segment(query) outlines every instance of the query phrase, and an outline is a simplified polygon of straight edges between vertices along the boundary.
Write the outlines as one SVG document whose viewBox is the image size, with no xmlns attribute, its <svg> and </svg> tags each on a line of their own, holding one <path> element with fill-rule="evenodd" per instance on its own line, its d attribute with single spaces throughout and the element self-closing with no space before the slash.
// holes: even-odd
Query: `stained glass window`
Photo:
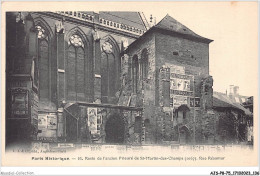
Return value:
<svg viewBox="0 0 260 176">
<path fill-rule="evenodd" d="M 147 49 L 144 49 L 142 52 L 141 59 L 142 65 L 141 69 L 142 73 L 141 75 L 142 79 L 146 79 L 148 75 L 148 54 Z"/>
<path fill-rule="evenodd" d="M 36 28 L 38 32 L 38 55 L 39 79 L 39 96 L 40 100 L 45 100 L 49 99 L 50 91 L 50 79 L 49 70 L 50 66 L 49 57 L 49 47 L 48 36 L 45 29 L 42 26 L 38 25 L 34 28 Z"/>
<path fill-rule="evenodd" d="M 136 54 L 133 58 L 132 71 L 133 86 L 133 92 L 136 93 L 137 91 L 137 89 L 138 85 L 137 87 L 138 81 L 138 71 L 139 69 L 138 58 Z"/>
<path fill-rule="evenodd" d="M 108 42 L 104 42 L 104 44 L 102 46 L 103 51 L 108 54 L 112 53 L 113 51 L 113 46 Z"/>
<path fill-rule="evenodd" d="M 49 97 L 49 59 L 48 54 L 49 56 L 48 48 L 48 44 L 46 40 L 43 40 L 39 42 L 39 82 L 40 80 L 39 85 L 40 99 L 48 99 Z"/>
<path fill-rule="evenodd" d="M 82 39 L 77 35 L 72 35 L 69 39 L 69 41 L 71 45 L 68 50 L 67 69 L 67 97 L 69 100 L 78 101 L 84 101 L 85 99 L 85 75 L 86 77 L 85 70 L 85 56 L 83 47 L 84 45 Z"/>
<path fill-rule="evenodd" d="M 101 88 L 102 102 L 105 103 L 113 103 L 116 93 L 118 90 L 118 86 L 119 80 L 118 82 L 119 77 L 118 72 L 119 74 L 119 69 L 120 63 L 118 53 L 116 52 L 115 46 L 116 45 L 112 45 L 112 43 L 108 41 L 107 41 L 102 44 L 102 51 L 103 51 L 101 55 Z"/>
</svg>

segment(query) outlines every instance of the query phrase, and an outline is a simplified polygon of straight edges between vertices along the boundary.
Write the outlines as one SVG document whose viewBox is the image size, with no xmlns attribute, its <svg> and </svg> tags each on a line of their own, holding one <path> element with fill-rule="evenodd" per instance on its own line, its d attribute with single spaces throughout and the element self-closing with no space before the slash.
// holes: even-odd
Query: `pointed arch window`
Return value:
<svg viewBox="0 0 260 176">
<path fill-rule="evenodd" d="M 119 65 L 120 67 L 119 55 L 117 51 L 113 45 L 108 41 L 105 41 L 102 45 L 101 65 L 101 88 L 102 102 L 105 103 L 114 103 L 116 102 L 115 95 L 118 89 L 119 77 Z"/>
<path fill-rule="evenodd" d="M 145 49 L 142 51 L 141 58 L 141 73 L 142 71 L 141 76 L 141 78 L 142 80 L 147 79 L 148 75 L 148 65 L 149 67 L 148 62 L 148 54 L 147 49 Z"/>
<path fill-rule="evenodd" d="M 138 83 L 138 74 L 139 68 L 138 57 L 136 54 L 133 58 L 132 69 L 132 78 L 133 92 L 136 93 L 137 93 Z"/>
<path fill-rule="evenodd" d="M 41 100 L 45 100 L 49 99 L 50 95 L 50 70 L 49 51 L 49 39 L 45 29 L 42 26 L 38 25 L 36 27 L 38 38 L 38 58 L 39 76 L 39 99 Z"/>
<path fill-rule="evenodd" d="M 134 132 L 137 133 L 141 133 L 142 131 L 142 120 L 140 116 L 136 116 L 138 117 L 135 117 L 134 128 Z"/>
<path fill-rule="evenodd" d="M 75 34 L 69 38 L 68 58 L 67 61 L 67 67 L 66 71 L 67 75 L 67 98 L 68 100 L 77 101 L 84 101 L 85 99 L 85 59 L 84 44 L 80 36 Z"/>
</svg>

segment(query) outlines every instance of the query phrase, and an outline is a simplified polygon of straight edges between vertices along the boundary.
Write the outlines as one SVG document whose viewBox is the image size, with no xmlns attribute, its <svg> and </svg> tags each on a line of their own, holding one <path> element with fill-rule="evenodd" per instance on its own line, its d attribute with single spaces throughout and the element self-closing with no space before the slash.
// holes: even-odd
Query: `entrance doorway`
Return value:
<svg viewBox="0 0 260 176">
<path fill-rule="evenodd" d="M 66 118 L 66 141 L 69 142 L 76 142 L 78 137 L 78 131 L 77 131 L 78 129 L 77 122 L 78 124 L 77 120 L 70 115 L 67 115 Z"/>
<path fill-rule="evenodd" d="M 179 130 L 179 140 L 180 144 L 184 144 L 182 145 L 187 144 L 190 142 L 190 134 L 189 130 L 186 126 L 182 126 Z"/>
<path fill-rule="evenodd" d="M 125 127 L 123 119 L 118 115 L 116 113 L 115 115 L 111 115 L 107 121 L 105 127 L 106 139 L 105 137 L 106 143 L 118 143 L 120 144 L 124 142 Z"/>
</svg>

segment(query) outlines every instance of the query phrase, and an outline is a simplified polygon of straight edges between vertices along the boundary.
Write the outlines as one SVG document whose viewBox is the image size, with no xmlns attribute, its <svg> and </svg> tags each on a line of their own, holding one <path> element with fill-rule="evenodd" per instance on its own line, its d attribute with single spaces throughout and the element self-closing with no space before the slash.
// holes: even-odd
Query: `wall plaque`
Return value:
<svg viewBox="0 0 260 176">
<path fill-rule="evenodd" d="M 24 116 L 29 114 L 29 101 L 28 96 L 29 98 L 29 94 L 28 90 L 17 88 L 19 89 L 13 89 L 11 92 L 12 102 L 11 107 L 12 105 L 12 114 L 18 116 Z M 13 117 L 12 115 L 11 118 Z"/>
</svg>

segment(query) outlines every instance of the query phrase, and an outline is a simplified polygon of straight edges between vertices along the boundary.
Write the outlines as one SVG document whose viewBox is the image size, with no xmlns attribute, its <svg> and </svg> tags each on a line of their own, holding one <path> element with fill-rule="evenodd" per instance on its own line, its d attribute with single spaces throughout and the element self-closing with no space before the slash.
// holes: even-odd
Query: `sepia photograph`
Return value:
<svg viewBox="0 0 260 176">
<path fill-rule="evenodd" d="M 1 127 L 2 151 L 2 166 L 258 166 L 258 130 L 258 2 L 112 2 L 62 2 L 56 2 L 57 6 L 52 2 L 39 3 L 34 9 L 35 2 L 4 2 L 2 9 L 2 55 L 1 59 L 2 73 Z M 259 175 L 258 169 L 250 174 Z"/>
</svg>

